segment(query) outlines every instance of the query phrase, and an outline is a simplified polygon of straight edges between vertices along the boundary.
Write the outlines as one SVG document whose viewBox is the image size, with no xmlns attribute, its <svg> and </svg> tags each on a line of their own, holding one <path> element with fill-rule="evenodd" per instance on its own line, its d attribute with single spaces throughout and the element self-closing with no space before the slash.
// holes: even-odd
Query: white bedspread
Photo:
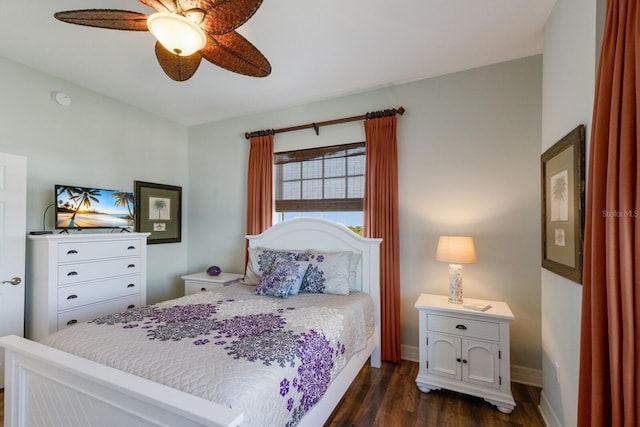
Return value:
<svg viewBox="0 0 640 427">
<path fill-rule="evenodd" d="M 320 294 L 302 294 L 284 299 L 253 295 L 254 287 L 236 283 L 217 291 L 194 294 L 177 299 L 104 317 L 63 329 L 47 338 L 45 344 L 243 411 L 246 426 L 294 426 L 322 396 L 327 387 L 347 363 L 350 357 L 365 348 L 367 339 L 374 331 L 371 299 L 366 293 L 353 292 L 348 296 Z"/>
</svg>

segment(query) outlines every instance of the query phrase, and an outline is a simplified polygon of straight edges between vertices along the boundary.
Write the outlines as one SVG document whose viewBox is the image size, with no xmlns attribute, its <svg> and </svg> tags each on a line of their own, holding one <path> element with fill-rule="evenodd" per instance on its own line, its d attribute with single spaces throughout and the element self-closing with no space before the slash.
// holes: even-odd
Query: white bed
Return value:
<svg viewBox="0 0 640 427">
<path fill-rule="evenodd" d="M 181 391 L 33 342 L 14 336 L 0 338 L 0 345 L 5 348 L 6 367 L 5 400 L 5 426 L 98 426 L 102 425 L 137 426 L 153 425 L 170 426 L 231 426 L 242 425 L 243 413 Z M 263 247 L 286 250 L 311 248 L 323 251 L 350 251 L 362 254 L 355 287 L 370 294 L 374 302 L 374 316 L 375 332 L 368 342 L 365 350 L 356 353 L 329 387 L 323 398 L 303 417 L 299 425 L 320 426 L 327 419 L 365 362 L 370 358 L 372 366 L 380 367 L 379 306 L 379 239 L 367 239 L 357 236 L 341 225 L 317 219 L 296 219 L 277 224 L 259 236 L 248 236 L 250 247 Z"/>
</svg>

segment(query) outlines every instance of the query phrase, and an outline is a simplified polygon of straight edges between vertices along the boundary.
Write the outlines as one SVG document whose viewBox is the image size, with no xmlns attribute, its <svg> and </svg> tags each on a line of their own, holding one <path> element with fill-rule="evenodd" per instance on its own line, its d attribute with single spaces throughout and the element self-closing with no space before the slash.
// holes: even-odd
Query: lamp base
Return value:
<svg viewBox="0 0 640 427">
<path fill-rule="evenodd" d="M 463 300 L 462 297 L 462 265 L 458 264 L 449 264 L 449 297 L 448 299 L 449 303 L 458 304 L 462 304 Z"/>
</svg>

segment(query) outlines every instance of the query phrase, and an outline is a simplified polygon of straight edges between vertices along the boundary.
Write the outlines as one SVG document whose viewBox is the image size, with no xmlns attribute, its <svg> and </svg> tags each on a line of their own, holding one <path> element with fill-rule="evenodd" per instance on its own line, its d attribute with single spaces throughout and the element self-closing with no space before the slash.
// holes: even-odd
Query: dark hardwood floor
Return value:
<svg viewBox="0 0 640 427">
<path fill-rule="evenodd" d="M 512 383 L 512 389 L 517 406 L 511 414 L 504 414 L 482 399 L 444 390 L 433 391 L 426 394 L 419 391 L 415 383 L 418 370 L 418 363 L 404 361 L 398 365 L 385 362 L 380 369 L 371 369 L 368 363 L 363 368 L 325 425 L 335 427 L 357 426 L 368 427 L 407 427 L 411 426 L 438 427 L 491 427 L 510 426 L 545 427 L 538 409 L 541 388 Z M 4 411 L 4 394 L 0 391 L 0 427 L 3 427 Z"/>
<path fill-rule="evenodd" d="M 418 390 L 415 381 L 418 371 L 418 363 L 403 361 L 400 365 L 384 362 L 380 369 L 371 368 L 367 363 L 363 368 L 325 425 L 325 427 L 363 426 L 406 427 L 412 426 L 439 427 L 464 427 L 519 426 L 544 427 L 544 423 L 538 409 L 541 388 L 512 383 L 512 390 L 517 406 L 511 414 L 504 414 L 482 399 L 444 390 L 440 390 L 423 393 Z"/>
</svg>

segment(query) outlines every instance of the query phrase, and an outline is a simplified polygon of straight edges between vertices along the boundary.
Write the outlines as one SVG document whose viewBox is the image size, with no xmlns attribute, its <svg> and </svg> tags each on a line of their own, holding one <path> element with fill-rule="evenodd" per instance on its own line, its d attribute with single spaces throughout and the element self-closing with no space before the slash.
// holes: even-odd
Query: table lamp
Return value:
<svg viewBox="0 0 640 427">
<path fill-rule="evenodd" d="M 436 261 L 449 262 L 449 303 L 462 304 L 462 264 L 473 263 L 477 262 L 476 254 L 472 237 L 464 236 L 441 236 L 438 243 L 436 255 Z"/>
</svg>

